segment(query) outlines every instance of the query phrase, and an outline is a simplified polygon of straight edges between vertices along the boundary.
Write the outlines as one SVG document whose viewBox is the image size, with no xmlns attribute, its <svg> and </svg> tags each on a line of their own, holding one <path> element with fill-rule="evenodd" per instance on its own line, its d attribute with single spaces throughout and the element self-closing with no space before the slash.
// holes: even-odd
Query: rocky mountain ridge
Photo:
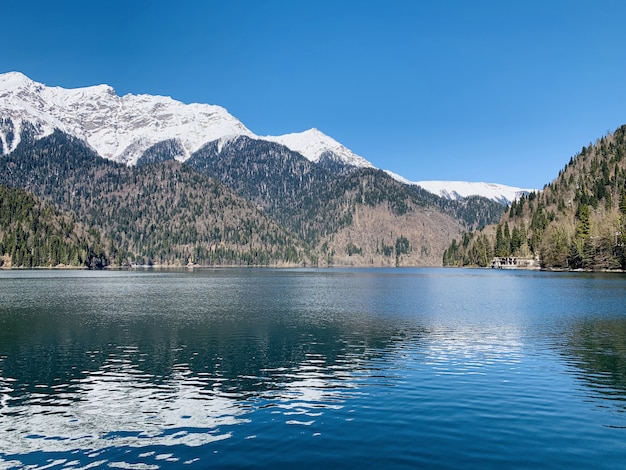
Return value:
<svg viewBox="0 0 626 470">
<path fill-rule="evenodd" d="M 376 168 L 373 164 L 317 129 L 277 136 L 257 136 L 223 107 L 206 104 L 186 104 L 164 96 L 126 94 L 120 98 L 108 84 L 72 89 L 50 87 L 34 81 L 19 72 L 0 73 L 0 152 L 5 155 L 16 149 L 25 129 L 30 129 L 35 140 L 49 135 L 56 129 L 85 141 L 102 157 L 129 165 L 167 159 L 185 161 L 207 144 L 216 141 L 218 147 L 240 136 L 281 144 L 334 173 L 343 173 L 354 168 Z M 457 182 L 440 182 L 433 188 L 434 182 L 421 182 L 421 186 L 434 194 L 452 199 L 478 195 L 506 204 L 512 201 L 515 193 L 527 190 L 499 186 L 500 192 L 492 186 L 486 190 L 485 183 L 466 183 L 461 190 Z M 390 172 L 399 181 L 408 184 L 416 184 Z"/>
</svg>

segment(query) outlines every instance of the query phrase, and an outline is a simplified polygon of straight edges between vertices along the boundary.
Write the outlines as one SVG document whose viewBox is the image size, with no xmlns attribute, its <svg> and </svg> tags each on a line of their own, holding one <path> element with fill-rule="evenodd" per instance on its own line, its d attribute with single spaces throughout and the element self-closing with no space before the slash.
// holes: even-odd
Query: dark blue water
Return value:
<svg viewBox="0 0 626 470">
<path fill-rule="evenodd" d="M 205 270 L 167 272 L 0 271 L 0 468 L 285 468 L 625 468 L 626 457 L 626 275 L 442 269 L 304 270 Z"/>
</svg>

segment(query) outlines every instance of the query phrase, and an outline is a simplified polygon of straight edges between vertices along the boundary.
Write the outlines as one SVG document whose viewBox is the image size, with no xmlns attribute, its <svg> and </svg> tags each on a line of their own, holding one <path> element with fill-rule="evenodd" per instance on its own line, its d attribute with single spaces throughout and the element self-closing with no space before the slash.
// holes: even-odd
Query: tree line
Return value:
<svg viewBox="0 0 626 470">
<path fill-rule="evenodd" d="M 94 233 L 84 232 L 76 222 L 25 191 L 0 185 L 0 266 L 9 267 L 23 267 L 28 268 L 42 266 L 98 267 L 99 260 L 102 254 L 98 241 L 98 237 L 94 237 Z"/>
<path fill-rule="evenodd" d="M 77 247 L 54 248 L 62 254 L 51 258 L 45 265 L 68 264 L 92 267 L 140 265 L 284 265 L 318 264 L 321 258 L 332 264 L 332 251 L 370 258 L 382 254 L 400 264 L 403 255 L 428 251 L 431 243 L 443 244 L 448 241 L 420 239 L 419 228 L 412 228 L 397 241 L 398 233 L 379 246 L 331 246 L 334 234 L 354 225 L 357 208 L 386 208 L 399 219 L 426 211 L 445 214 L 471 229 L 497 220 L 505 207 L 483 198 L 470 198 L 464 201 L 447 201 L 420 188 L 401 184 L 382 171 L 373 169 L 352 169 L 335 174 L 278 144 L 241 137 L 219 147 L 215 142 L 209 143 L 184 164 L 173 160 L 180 150 L 175 141 L 166 141 L 151 148 L 137 167 L 129 167 L 101 158 L 82 141 L 58 131 L 39 140 L 32 138 L 32 129 L 24 135 L 17 149 L 0 160 L 0 185 L 20 187 L 59 212 L 61 218 L 74 221 Z M 10 255 L 17 251 L 15 266 L 36 266 L 42 262 L 38 253 L 49 248 L 25 239 L 22 226 L 8 229 L 6 240 L 11 242 Z"/>
<path fill-rule="evenodd" d="M 466 233 L 460 241 L 454 240 L 443 255 L 443 265 L 460 266 L 488 266 L 492 258 L 498 256 L 537 257 L 545 269 L 588 270 L 625 270 L 626 264 L 626 126 L 622 126 L 614 132 L 581 149 L 559 173 L 558 177 L 541 191 L 524 196 L 513 202 L 498 224 L 478 232 Z"/>
</svg>

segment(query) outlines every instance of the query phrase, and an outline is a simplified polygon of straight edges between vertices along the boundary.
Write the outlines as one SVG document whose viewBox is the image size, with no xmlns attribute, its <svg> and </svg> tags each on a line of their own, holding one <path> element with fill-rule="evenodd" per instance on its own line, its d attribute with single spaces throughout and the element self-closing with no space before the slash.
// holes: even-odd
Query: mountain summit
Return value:
<svg viewBox="0 0 626 470">
<path fill-rule="evenodd" d="M 203 104 L 185 104 L 167 97 L 129 94 L 121 97 L 108 85 L 71 89 L 44 86 L 16 72 L 0 76 L 0 183 L 23 189 L 52 207 L 69 220 L 77 220 L 77 233 L 87 231 L 89 238 L 79 238 L 81 251 L 71 258 L 58 255 L 61 264 L 84 264 L 92 267 L 140 265 L 304 265 L 387 266 L 440 264 L 445 247 L 463 231 L 496 221 L 505 209 L 502 205 L 478 197 L 459 201 L 446 200 L 410 183 L 399 182 L 317 129 L 280 136 L 258 137 L 222 107 Z M 11 266 L 40 266 L 40 256 L 19 236 L 20 244 L 10 243 Z M 36 233 L 37 222 L 21 224 Z M 0 257 L 6 256 L 7 248 L 1 246 Z M 65 255 L 74 249 L 66 246 Z"/>
<path fill-rule="evenodd" d="M 526 189 L 504 185 L 495 183 L 456 181 L 441 181 L 433 180 L 413 182 L 399 175 L 389 171 L 385 172 L 398 181 L 411 186 L 418 186 L 431 193 L 448 200 L 460 200 L 474 196 L 478 196 L 486 198 L 504 205 L 508 205 L 521 197 L 538 191 L 534 189 Z"/>
<path fill-rule="evenodd" d="M 267 136 L 262 138 L 267 140 L 279 143 L 301 154 L 311 161 L 317 163 L 325 159 L 332 159 L 352 166 L 366 168 L 375 168 L 372 164 L 364 158 L 357 155 L 334 139 L 326 135 L 317 129 L 313 128 L 303 132 L 287 134 L 280 136 Z"/>
<path fill-rule="evenodd" d="M 168 142 L 176 151 L 175 160 L 185 161 L 195 152 L 209 142 L 243 136 L 279 143 L 317 163 L 322 158 L 331 158 L 344 164 L 359 167 L 374 167 L 371 163 L 316 129 L 282 136 L 257 136 L 223 107 L 206 104 L 186 104 L 168 97 L 161 96 L 129 94 L 119 97 L 111 86 L 103 85 L 72 89 L 45 86 L 32 80 L 18 72 L 0 74 L 0 135 L 2 154 L 11 153 L 19 144 L 22 132 L 26 127 L 32 127 L 35 140 L 49 135 L 56 129 L 85 141 L 102 157 L 118 162 L 133 165 L 152 147 L 162 142 Z"/>
<path fill-rule="evenodd" d="M 183 162 L 211 142 L 217 142 L 218 150 L 241 136 L 261 141 L 268 141 L 282 145 L 335 174 L 359 168 L 376 168 L 373 164 L 315 128 L 299 133 L 291 133 L 279 136 L 258 136 L 221 106 L 206 104 L 186 104 L 168 97 L 143 94 L 119 96 L 111 86 L 103 85 L 72 89 L 52 87 L 36 82 L 19 72 L 0 73 L 0 153 L 6 155 L 15 150 L 25 133 L 35 140 L 51 135 L 56 129 L 84 141 L 101 157 L 132 166 L 141 163 L 159 161 L 163 156 Z M 391 172 L 386 172 L 399 181 L 408 185 L 419 185 L 428 191 L 448 199 L 456 199 L 476 195 L 486 197 L 506 205 L 529 190 L 485 183 L 433 182 L 412 182 Z"/>
<path fill-rule="evenodd" d="M 18 72 L 0 75 L 0 112 L 4 118 L 0 132 L 4 154 L 14 150 L 19 143 L 21 131 L 27 123 L 34 127 L 37 139 L 49 135 L 56 129 L 84 140 L 103 158 L 133 165 L 147 149 L 159 142 L 172 139 L 178 141 L 182 153 L 176 156 L 178 160 L 184 160 L 206 143 L 228 135 L 255 135 L 222 107 L 204 104 L 185 104 L 167 97 L 129 94 L 120 98 L 110 86 L 104 85 L 73 89 L 46 86 L 31 80 Z M 7 134 L 15 136 L 11 140 Z"/>
<path fill-rule="evenodd" d="M 494 183 L 455 181 L 419 181 L 413 183 L 432 193 L 451 200 L 458 200 L 477 195 L 490 199 L 505 205 L 509 204 L 523 196 L 527 195 L 536 190 L 530 189 L 525 189 Z"/>
</svg>

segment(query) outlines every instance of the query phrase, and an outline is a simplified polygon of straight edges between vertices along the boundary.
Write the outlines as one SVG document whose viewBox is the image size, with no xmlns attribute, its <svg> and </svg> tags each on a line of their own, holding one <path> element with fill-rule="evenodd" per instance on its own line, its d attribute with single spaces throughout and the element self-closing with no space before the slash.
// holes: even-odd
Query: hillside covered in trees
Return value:
<svg viewBox="0 0 626 470">
<path fill-rule="evenodd" d="M 454 240 L 444 253 L 443 264 L 450 266 L 487 266 L 494 256 L 506 256 L 535 257 L 539 259 L 542 267 L 548 269 L 562 269 L 605 270 L 626 269 L 626 126 L 622 126 L 614 132 L 583 148 L 559 173 L 558 177 L 538 193 L 532 193 L 514 202 L 498 224 L 477 232 L 465 233 L 460 241 Z"/>
<path fill-rule="evenodd" d="M 194 154 L 185 163 L 204 175 L 217 179 L 263 209 L 267 214 L 299 236 L 308 246 L 315 247 L 322 265 L 431 265 L 440 263 L 441 255 L 449 240 L 462 229 L 475 228 L 497 220 L 505 209 L 502 205 L 482 197 L 474 197 L 459 201 L 446 200 L 415 186 L 400 183 L 381 170 L 370 168 L 359 168 L 334 162 L 333 172 L 325 165 L 314 163 L 284 146 L 276 143 L 241 136 L 224 142 L 211 142 Z M 431 213 L 430 220 L 423 216 Z"/>
<path fill-rule="evenodd" d="M 0 267 L 29 267 L 45 266 L 98 267 L 102 254 L 98 231 L 92 230 L 86 231 L 70 217 L 63 214 L 25 191 L 0 185 Z"/>
<path fill-rule="evenodd" d="M 151 147 L 137 165 L 131 167 L 102 158 L 81 140 L 59 131 L 38 140 L 34 138 L 35 130 L 25 126 L 20 143 L 14 151 L 0 159 L 0 184 L 21 189 L 35 196 L 81 228 L 76 242 L 80 249 L 70 244 L 64 249 L 71 252 L 70 260 L 40 260 L 34 255 L 13 260 L 11 266 L 71 265 L 92 267 L 142 265 L 184 266 L 188 264 L 254 266 L 348 265 L 355 266 L 440 265 L 441 254 L 451 239 L 466 230 L 497 220 L 505 207 L 484 198 L 471 198 L 461 201 L 448 201 L 416 187 L 402 184 L 380 170 L 350 167 L 334 173 L 279 144 L 242 137 L 221 144 L 211 143 L 183 163 L 174 160 L 175 145 L 168 143 Z M 33 243 L 25 241 L 18 229 L 9 228 L 7 237 L 16 237 L 19 243 L 11 241 L 11 253 L 33 253 Z"/>
<path fill-rule="evenodd" d="M 298 265 L 309 262 L 305 247 L 301 241 L 250 203 L 216 180 L 208 178 L 175 161 L 137 167 L 129 167 L 101 158 L 80 141 L 56 131 L 48 137 L 21 145 L 10 155 L 0 159 L 0 184 L 18 186 L 73 217 L 87 228 L 96 242 L 98 259 L 79 257 L 77 263 L 93 267 L 138 264 L 185 265 L 189 263 L 208 265 Z M 33 266 L 42 264 L 34 262 L 16 262 L 13 266 Z M 49 214 L 40 212 L 39 223 L 43 224 Z"/>
</svg>

